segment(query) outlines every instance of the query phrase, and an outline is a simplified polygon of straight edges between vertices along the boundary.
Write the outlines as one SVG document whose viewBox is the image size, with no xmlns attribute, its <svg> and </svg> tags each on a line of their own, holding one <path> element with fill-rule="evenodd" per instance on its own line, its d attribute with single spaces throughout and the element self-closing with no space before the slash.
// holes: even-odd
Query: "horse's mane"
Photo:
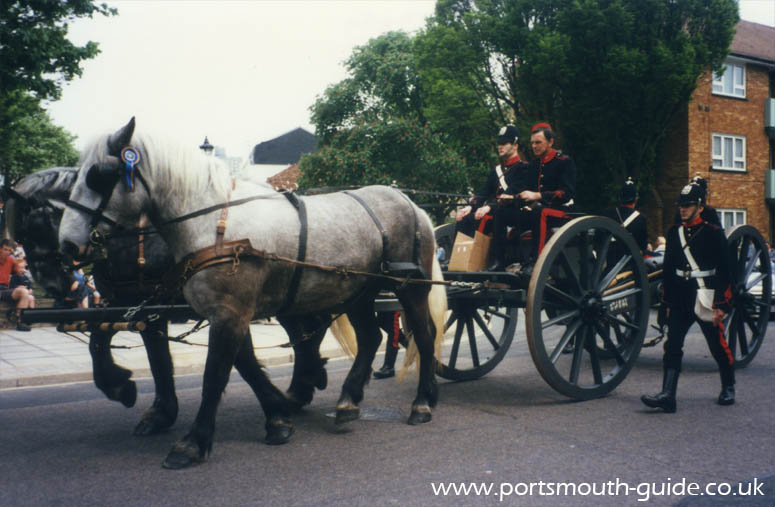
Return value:
<svg viewBox="0 0 775 507">
<path fill-rule="evenodd" d="M 67 167 L 56 167 L 39 171 L 26 176 L 14 185 L 13 189 L 19 194 L 26 198 L 43 193 L 47 196 L 62 197 L 67 197 L 77 176 L 77 168 Z"/>
<path fill-rule="evenodd" d="M 140 152 L 141 160 L 138 167 L 158 197 L 164 201 L 168 201 L 173 191 L 179 204 L 184 205 L 188 202 L 199 202 L 203 195 L 212 195 L 217 199 L 226 199 L 232 186 L 232 176 L 227 166 L 218 158 L 205 155 L 195 146 L 189 146 L 165 136 L 144 131 L 136 130 L 130 143 Z M 108 135 L 104 135 L 89 144 L 83 152 L 81 158 L 82 164 L 97 160 L 104 160 L 108 155 Z"/>
</svg>

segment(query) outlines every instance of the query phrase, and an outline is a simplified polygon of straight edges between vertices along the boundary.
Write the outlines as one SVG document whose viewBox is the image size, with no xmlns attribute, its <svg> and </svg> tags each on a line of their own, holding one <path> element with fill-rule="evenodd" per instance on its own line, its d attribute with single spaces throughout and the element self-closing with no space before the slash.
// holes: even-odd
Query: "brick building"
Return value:
<svg viewBox="0 0 775 507">
<path fill-rule="evenodd" d="M 746 21 L 739 21 L 724 73 L 721 77 L 708 72 L 701 77 L 690 102 L 671 124 L 665 145 L 660 173 L 651 205 L 645 211 L 649 219 L 650 238 L 661 235 L 672 225 L 675 209 L 674 204 L 683 185 L 697 172 L 708 181 L 709 189 L 708 204 L 718 208 L 725 228 L 746 222 L 757 228 L 768 241 L 772 241 L 773 227 L 771 211 L 765 201 L 765 172 L 774 167 L 773 158 L 775 129 L 765 127 L 765 104 L 769 98 L 772 107 L 775 95 L 775 28 Z"/>
</svg>

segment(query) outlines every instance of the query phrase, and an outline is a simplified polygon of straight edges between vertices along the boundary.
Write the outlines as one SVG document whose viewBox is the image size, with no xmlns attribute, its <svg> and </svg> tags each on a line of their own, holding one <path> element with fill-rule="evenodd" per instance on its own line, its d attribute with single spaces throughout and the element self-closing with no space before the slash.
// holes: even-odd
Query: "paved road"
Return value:
<svg viewBox="0 0 775 507">
<path fill-rule="evenodd" d="M 679 412 L 670 416 L 645 410 L 638 398 L 642 393 L 656 391 L 661 380 L 660 350 L 647 349 L 626 381 L 609 397 L 581 403 L 568 401 L 551 390 L 536 373 L 523 340 L 515 344 L 506 359 L 486 377 L 472 382 L 441 385 L 441 399 L 432 422 L 419 428 L 404 424 L 415 388 L 414 381 L 372 381 L 367 389 L 363 419 L 340 428 L 329 418 L 350 361 L 342 360 L 330 362 L 330 388 L 318 395 L 309 408 L 295 418 L 296 432 L 287 446 L 272 447 L 262 444 L 263 416 L 249 388 L 235 375 L 220 406 L 214 451 L 205 464 L 183 471 L 165 471 L 159 465 L 174 441 L 182 436 L 194 417 L 200 395 L 201 377 L 178 377 L 181 412 L 176 427 L 164 434 L 141 439 L 130 434 L 143 409 L 152 402 L 152 384 L 141 380 L 138 404 L 130 410 L 107 400 L 89 383 L 0 390 L 0 505 L 240 505 L 397 504 L 462 505 L 499 503 L 498 491 L 535 483 L 533 495 L 503 497 L 511 505 L 643 505 L 644 483 L 667 484 L 675 492 L 682 484 L 695 482 L 702 488 L 717 482 L 739 483 L 754 480 L 766 497 L 722 497 L 651 496 L 648 505 L 775 505 L 775 433 L 772 429 L 775 401 L 775 341 L 766 340 L 753 364 L 738 373 L 738 403 L 730 408 L 715 405 L 719 378 L 702 338 L 695 334 L 687 339 L 685 370 L 679 385 Z M 454 481 L 494 487 L 490 495 L 436 496 L 433 486 Z M 571 483 L 577 488 L 577 496 L 539 496 L 540 481 L 546 494 L 551 482 Z M 271 366 L 269 372 L 278 385 L 287 386 L 290 372 L 288 366 Z M 618 496 L 583 495 L 586 487 L 609 488 L 618 484 Z M 624 484 L 642 490 L 623 491 Z"/>
</svg>

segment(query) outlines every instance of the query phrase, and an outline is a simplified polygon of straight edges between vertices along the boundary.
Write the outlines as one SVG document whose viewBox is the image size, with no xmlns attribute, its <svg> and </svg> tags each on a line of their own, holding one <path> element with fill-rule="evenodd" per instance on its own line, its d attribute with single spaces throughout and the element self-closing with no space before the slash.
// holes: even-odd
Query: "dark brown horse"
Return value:
<svg viewBox="0 0 775 507">
<path fill-rule="evenodd" d="M 77 168 L 60 168 L 42 170 L 27 176 L 6 191 L 5 204 L 6 218 L 4 236 L 13 238 L 23 243 L 30 269 L 36 282 L 51 296 L 60 299 L 65 296 L 73 279 L 70 268 L 64 267 L 60 257 L 58 235 L 61 216 L 77 175 Z M 124 307 L 137 305 L 154 294 L 165 273 L 174 268 L 174 261 L 166 244 L 158 235 L 150 234 L 142 238 L 144 262 L 140 262 L 138 235 L 117 237 L 106 246 L 106 257 L 97 259 L 91 267 L 98 289 L 110 306 Z M 134 430 L 135 435 L 155 434 L 172 426 L 177 418 L 178 404 L 175 389 L 173 363 L 169 349 L 167 320 L 148 321 L 148 327 L 140 332 L 145 346 L 155 387 L 155 396 L 152 406 L 145 410 Z M 327 329 L 328 316 L 303 316 L 279 319 L 294 345 L 295 360 L 292 380 L 287 395 L 290 410 L 311 403 L 315 388 L 322 389 L 326 387 L 325 359 L 320 357 L 319 346 Z M 132 408 L 136 402 L 137 390 L 131 371 L 116 364 L 111 353 L 111 341 L 116 332 L 96 329 L 90 333 L 89 342 L 95 384 L 110 399 Z M 185 303 L 180 292 L 172 296 L 155 300 L 154 304 Z M 283 443 L 289 435 L 285 430 L 267 436 L 270 443 Z"/>
</svg>

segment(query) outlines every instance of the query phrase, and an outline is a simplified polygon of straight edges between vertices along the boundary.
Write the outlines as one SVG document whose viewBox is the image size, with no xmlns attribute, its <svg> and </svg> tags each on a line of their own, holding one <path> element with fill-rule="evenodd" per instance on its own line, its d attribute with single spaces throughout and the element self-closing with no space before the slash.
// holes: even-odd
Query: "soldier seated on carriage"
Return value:
<svg viewBox="0 0 775 507">
<path fill-rule="evenodd" d="M 518 129 L 513 125 L 506 125 L 500 129 L 497 137 L 498 151 L 500 162 L 490 173 L 484 186 L 469 200 L 469 204 L 458 211 L 456 217 L 456 231 L 473 237 L 476 230 L 486 234 L 492 226 L 491 222 L 494 210 L 497 205 L 497 198 L 507 190 L 514 179 L 524 179 L 526 172 L 527 164 L 521 160 L 518 151 Z"/>
<path fill-rule="evenodd" d="M 513 227 L 511 236 L 519 238 L 520 233 L 530 230 L 532 234 L 529 253 L 519 261 L 523 264 L 522 273 L 528 274 L 532 265 L 537 258 L 547 239 L 547 231 L 566 222 L 573 207 L 576 183 L 576 168 L 572 159 L 554 148 L 555 134 L 548 123 L 538 123 L 531 128 L 531 146 L 535 157 L 527 166 L 527 180 L 517 182 L 499 199 L 504 205 L 497 208 L 495 215 L 495 226 L 493 248 L 495 263 L 488 269 L 492 271 L 504 271 L 507 265 L 506 236 L 507 225 Z"/>
</svg>

